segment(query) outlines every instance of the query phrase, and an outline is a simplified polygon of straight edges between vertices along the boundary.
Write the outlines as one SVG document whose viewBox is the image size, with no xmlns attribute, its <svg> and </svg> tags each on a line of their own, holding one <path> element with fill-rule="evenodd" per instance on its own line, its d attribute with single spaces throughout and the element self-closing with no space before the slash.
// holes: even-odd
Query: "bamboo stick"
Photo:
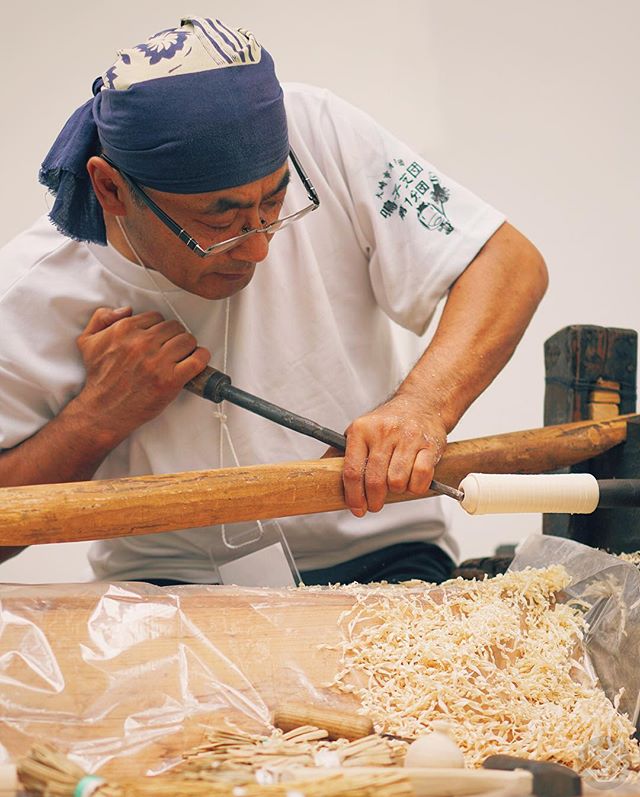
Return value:
<svg viewBox="0 0 640 797">
<path fill-rule="evenodd" d="M 44 543 L 112 538 L 122 536 L 148 534 L 185 528 L 338 510 L 345 507 L 341 478 L 343 458 L 328 459 L 84 482 L 4 488 L 0 490 L 0 546 L 20 546 Z M 438 480 L 454 486 L 469 472 L 540 473 L 575 464 L 599 454 L 626 440 L 626 421 L 633 416 L 621 416 L 607 421 L 571 423 L 456 442 L 448 446 L 435 474 Z M 388 496 L 391 502 L 415 499 L 414 495 Z"/>
<path fill-rule="evenodd" d="M 329 739 L 341 739 L 356 740 L 372 735 L 374 731 L 373 722 L 368 718 L 355 713 L 340 711 L 334 708 L 326 708 L 310 704 L 288 702 L 277 706 L 273 713 L 272 721 L 274 726 L 284 731 L 290 731 L 296 728 L 307 725 L 321 728 L 327 731 Z"/>
</svg>

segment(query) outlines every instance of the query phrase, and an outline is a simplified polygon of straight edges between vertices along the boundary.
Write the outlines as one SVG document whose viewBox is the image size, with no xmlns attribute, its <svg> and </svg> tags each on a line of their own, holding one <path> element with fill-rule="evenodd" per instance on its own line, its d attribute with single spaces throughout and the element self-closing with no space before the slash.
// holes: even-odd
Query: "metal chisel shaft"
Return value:
<svg viewBox="0 0 640 797">
<path fill-rule="evenodd" d="M 318 440 L 343 451 L 346 447 L 346 436 L 339 433 L 302 416 L 298 415 L 232 385 L 230 377 L 226 374 L 208 366 L 200 375 L 185 385 L 187 389 L 215 403 L 219 403 L 226 400 L 235 405 L 273 421 L 277 424 Z M 451 497 L 459 501 L 463 495 L 460 491 L 434 480 L 429 487 L 432 491 Z"/>
</svg>

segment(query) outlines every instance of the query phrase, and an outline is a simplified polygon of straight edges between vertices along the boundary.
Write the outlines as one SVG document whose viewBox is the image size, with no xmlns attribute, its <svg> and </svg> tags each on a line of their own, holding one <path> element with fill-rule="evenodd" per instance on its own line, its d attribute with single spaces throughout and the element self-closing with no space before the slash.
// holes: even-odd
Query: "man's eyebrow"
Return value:
<svg viewBox="0 0 640 797">
<path fill-rule="evenodd" d="M 224 197 L 220 197 L 209 205 L 202 208 L 199 212 L 204 215 L 213 214 L 220 214 L 232 209 L 250 209 L 254 206 L 252 202 L 244 202 Z M 291 177 L 289 169 L 287 169 L 280 181 L 273 191 L 263 197 L 263 201 L 272 197 L 286 188 L 290 181 Z"/>
<path fill-rule="evenodd" d="M 290 182 L 291 176 L 290 169 L 289 171 L 288 167 L 279 183 L 274 190 L 264 197 L 266 199 L 270 198 L 286 188 Z"/>
</svg>

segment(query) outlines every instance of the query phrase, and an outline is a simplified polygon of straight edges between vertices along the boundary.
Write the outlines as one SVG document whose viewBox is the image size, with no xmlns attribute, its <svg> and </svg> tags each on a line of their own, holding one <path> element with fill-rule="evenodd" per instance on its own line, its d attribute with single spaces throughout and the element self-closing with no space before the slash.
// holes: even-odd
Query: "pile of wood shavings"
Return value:
<svg viewBox="0 0 640 797">
<path fill-rule="evenodd" d="M 626 562 L 635 566 L 640 569 L 640 551 L 635 551 L 637 552 L 623 553 L 616 554 L 619 558 Z"/>
<path fill-rule="evenodd" d="M 340 621 L 347 637 L 340 647 L 343 667 L 331 685 L 360 697 L 363 713 L 373 719 L 377 731 L 411 738 L 430 730 L 433 720 L 448 720 L 468 766 L 478 766 L 489 755 L 499 753 L 556 761 L 598 778 L 616 777 L 623 771 L 640 769 L 640 754 L 637 742 L 630 738 L 636 729 L 627 717 L 619 713 L 580 662 L 585 624 L 579 609 L 556 601 L 556 595 L 570 583 L 564 567 L 554 566 L 547 569 L 512 572 L 479 582 L 453 580 L 439 587 L 411 590 L 401 586 L 349 587 L 356 599 L 354 607 L 343 614 Z"/>
</svg>

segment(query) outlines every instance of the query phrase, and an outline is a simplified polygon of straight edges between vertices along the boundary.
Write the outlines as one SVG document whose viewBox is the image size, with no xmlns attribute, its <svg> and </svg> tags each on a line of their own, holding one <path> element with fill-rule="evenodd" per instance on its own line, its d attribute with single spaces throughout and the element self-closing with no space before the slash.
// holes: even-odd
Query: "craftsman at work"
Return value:
<svg viewBox="0 0 640 797">
<path fill-rule="evenodd" d="M 209 364 L 231 376 L 235 385 L 347 435 L 343 483 L 348 510 L 283 520 L 281 526 L 305 583 L 448 578 L 456 552 L 438 501 L 395 503 L 378 515 L 388 492 L 426 494 L 447 436 L 469 406 L 507 362 L 546 289 L 546 269 L 538 251 L 495 210 L 443 174 L 360 111 L 326 91 L 295 83 L 280 89 L 271 58 L 250 33 L 210 19 L 193 18 L 120 52 L 117 60 L 93 85 L 94 97 L 72 115 L 44 161 L 40 178 L 57 196 L 50 212 L 0 252 L 0 449 L 0 483 L 5 487 L 308 459 L 322 455 L 322 445 L 224 402 L 217 410 L 183 387 Z M 220 526 L 95 542 L 89 558 L 99 579 L 215 583 Z M 407 376 L 392 329 L 393 321 L 418 335 L 425 330 L 440 299 L 448 294 L 445 310 L 427 350 Z"/>
</svg>

